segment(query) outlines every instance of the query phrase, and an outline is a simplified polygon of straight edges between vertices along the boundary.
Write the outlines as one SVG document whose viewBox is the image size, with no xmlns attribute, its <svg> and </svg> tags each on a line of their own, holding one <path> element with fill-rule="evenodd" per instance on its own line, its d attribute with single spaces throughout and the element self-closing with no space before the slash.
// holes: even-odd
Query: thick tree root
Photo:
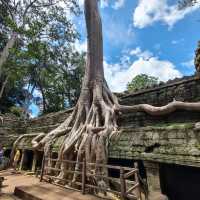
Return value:
<svg viewBox="0 0 200 200">
<path fill-rule="evenodd" d="M 133 111 L 135 112 L 139 111 L 141 112 L 145 112 L 153 116 L 159 116 L 169 114 L 177 110 L 195 111 L 200 111 L 200 102 L 193 103 L 187 102 L 183 102 L 174 100 L 174 101 L 170 103 L 165 106 L 158 107 L 152 106 L 148 104 L 140 104 L 132 106 L 129 106 L 119 105 L 117 109 L 122 112 L 129 112 Z"/>
<path fill-rule="evenodd" d="M 4 123 L 4 119 L 1 115 L 0 117 L 1 125 L 5 124 Z"/>
<path fill-rule="evenodd" d="M 60 164 L 60 160 L 63 159 L 76 158 L 74 159 L 78 161 L 75 167 L 74 165 L 75 171 L 79 171 L 81 167 L 79 164 L 85 157 L 87 163 L 107 164 L 107 160 L 108 156 L 107 148 L 110 137 L 118 133 L 117 120 L 115 108 L 118 103 L 117 100 L 109 90 L 105 81 L 96 82 L 92 92 L 88 89 L 85 89 L 80 98 L 70 117 L 57 128 L 44 137 L 39 143 L 38 141 L 41 137 L 40 135 L 33 140 L 32 143 L 35 148 L 45 147 L 45 155 L 49 157 L 49 153 L 53 140 L 62 135 L 65 135 L 65 138 L 59 152 L 58 161 L 56 165 L 57 167 L 62 169 L 61 173 L 59 174 L 59 178 L 65 178 L 70 175 L 65 173 L 67 168 L 72 168 L 65 163 Z M 90 167 L 88 165 L 87 169 L 88 173 L 89 173 L 107 176 L 107 169 Z M 91 180 L 92 182 L 108 188 L 106 181 L 98 178 L 98 180 Z M 72 182 L 74 183 L 79 177 L 75 172 Z M 92 94 L 92 99 L 88 98 Z"/>
<path fill-rule="evenodd" d="M 12 149 L 10 157 L 10 165 L 12 165 L 14 158 L 15 153 L 17 148 L 17 146 L 22 139 L 25 138 L 32 137 L 36 136 L 37 139 L 38 135 L 38 134 L 41 135 L 41 134 L 46 135 L 44 133 L 34 133 L 30 134 L 24 134 L 17 138 L 17 139 L 14 143 Z"/>
</svg>

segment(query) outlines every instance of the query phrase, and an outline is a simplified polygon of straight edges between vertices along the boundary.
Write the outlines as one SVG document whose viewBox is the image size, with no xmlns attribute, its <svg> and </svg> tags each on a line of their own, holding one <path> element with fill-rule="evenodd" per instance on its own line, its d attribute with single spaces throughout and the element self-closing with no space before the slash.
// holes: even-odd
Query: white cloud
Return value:
<svg viewBox="0 0 200 200">
<path fill-rule="evenodd" d="M 116 0 L 113 6 L 111 7 L 116 10 L 117 10 L 123 7 L 125 3 L 125 0 Z"/>
<path fill-rule="evenodd" d="M 172 43 L 174 45 L 176 45 L 184 42 L 184 39 L 183 38 L 176 40 L 172 40 L 171 44 Z"/>
<path fill-rule="evenodd" d="M 121 92 L 125 90 L 126 90 L 127 83 L 131 81 L 136 75 L 141 74 L 146 74 L 152 76 L 158 77 L 159 81 L 166 81 L 170 79 L 174 79 L 176 77 L 180 77 L 182 76 L 181 72 L 178 71 L 174 65 L 174 64 L 169 61 L 165 60 L 161 60 L 157 57 L 153 56 L 153 55 L 150 51 L 146 51 L 142 52 L 140 48 L 138 46 L 136 49 L 131 51 L 133 55 L 137 56 L 137 60 L 136 60 L 131 64 L 127 66 L 127 63 L 112 64 L 108 64 L 105 60 L 104 63 L 105 77 L 110 87 L 113 92 Z M 147 56 L 146 52 L 150 55 L 147 60 Z"/>
<path fill-rule="evenodd" d="M 162 22 L 166 24 L 171 28 L 177 22 L 182 19 L 188 14 L 200 8 L 200 4 L 195 4 L 194 6 L 188 7 L 186 9 L 180 10 L 177 5 L 169 5 L 167 0 L 148 0 L 148 2 L 145 0 L 139 0 L 139 1 L 138 5 L 134 11 L 133 16 L 134 26 L 139 28 L 143 28 L 153 24 L 153 23 L 158 22 Z M 198 0 L 199 2 L 200 3 L 200 0 Z"/>
<path fill-rule="evenodd" d="M 142 51 L 140 47 L 135 47 L 137 48 L 130 51 L 130 55 L 134 55 L 138 57 L 139 58 L 143 58 L 141 59 L 148 60 L 149 59 L 154 55 L 149 51 L 148 50 Z"/>
<path fill-rule="evenodd" d="M 82 42 L 81 42 L 78 40 L 77 39 L 74 45 L 75 50 L 76 50 L 81 53 L 84 52 L 88 51 L 87 50 L 87 40 L 86 40 Z"/>
<path fill-rule="evenodd" d="M 100 3 L 101 8 L 104 8 L 109 6 L 108 0 L 101 0 Z"/>
<path fill-rule="evenodd" d="M 79 7 L 80 5 L 82 7 L 84 4 L 84 0 L 78 0 Z"/>
<path fill-rule="evenodd" d="M 191 60 L 181 63 L 182 66 L 190 68 L 194 67 L 194 59 L 191 59 Z"/>
<path fill-rule="evenodd" d="M 124 23 L 122 23 L 114 17 L 112 15 L 103 13 L 103 14 L 102 18 L 105 23 L 103 23 L 103 24 L 104 35 L 105 41 L 110 41 L 109 45 L 112 45 L 113 47 L 124 46 L 122 47 L 130 45 L 130 41 L 133 43 L 135 41 L 136 37 L 132 24 L 129 24 L 128 26 Z"/>
</svg>

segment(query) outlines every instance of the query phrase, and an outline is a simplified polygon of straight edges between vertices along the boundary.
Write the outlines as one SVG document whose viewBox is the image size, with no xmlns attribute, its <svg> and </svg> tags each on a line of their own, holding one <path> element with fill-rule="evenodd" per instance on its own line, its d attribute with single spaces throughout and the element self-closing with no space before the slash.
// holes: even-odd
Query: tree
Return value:
<svg viewBox="0 0 200 200">
<path fill-rule="evenodd" d="M 78 39 L 78 35 L 71 20 L 66 13 L 66 9 L 70 9 L 73 14 L 80 14 L 75 0 L 64 1 L 65 7 L 61 6 L 57 1 L 40 0 L 24 1 L 21 0 L 17 1 L 12 0 L 8 1 L 0 0 L 0 9 L 4 10 L 4 12 L 0 12 L 0 24 L 1 28 L 0 35 L 1 43 L 0 41 L 1 60 L 2 66 L 0 63 L 0 102 L 4 107 L 4 109 L 1 105 L 0 110 L 4 112 L 8 111 L 10 107 L 15 105 L 16 103 L 24 108 L 24 112 L 27 112 L 29 106 L 34 99 L 32 94 L 35 88 L 42 92 L 42 102 L 44 110 L 44 113 L 53 111 L 57 111 L 65 108 L 64 102 L 71 102 L 70 106 L 76 101 L 80 91 L 80 82 L 82 77 L 80 69 L 83 64 L 83 56 L 78 53 L 72 48 L 72 44 Z M 12 88 L 15 85 L 21 87 L 19 88 L 14 87 L 18 93 L 14 93 L 22 98 L 21 92 L 22 90 L 24 95 L 20 102 L 20 103 L 12 101 L 12 103 L 9 101 Z M 61 90 L 59 83 L 63 82 L 63 78 L 70 81 L 70 84 L 66 83 L 65 85 L 72 85 L 70 92 L 69 93 L 67 86 Z M 17 38 L 11 46 L 7 47 L 13 32 L 17 33 Z M 79 79 L 72 80 L 73 76 L 73 71 Z M 25 88 L 32 88 L 32 90 L 24 89 Z M 13 100 L 19 99 L 16 96 Z M 20 81 L 20 85 L 16 83 Z M 73 85 L 77 86 L 75 89 Z M 68 100 L 69 95 L 71 99 Z"/>
<path fill-rule="evenodd" d="M 110 91 L 104 78 L 103 61 L 103 52 L 102 29 L 101 20 L 98 9 L 97 0 L 85 0 L 85 15 L 88 37 L 88 48 L 86 65 L 84 78 L 82 84 L 82 88 L 80 96 L 71 116 L 60 126 L 45 137 L 38 143 L 34 143 L 34 147 L 37 148 L 46 145 L 45 149 L 48 150 L 51 143 L 56 137 L 67 132 L 67 136 L 61 148 L 59 157 L 66 157 L 71 158 L 75 156 L 79 162 L 84 158 L 86 158 L 87 162 L 95 162 L 98 164 L 107 164 L 107 146 L 109 138 L 117 134 L 117 128 L 115 106 L 117 103 L 117 99 Z M 98 173 L 106 175 L 107 171 L 104 169 L 97 169 Z M 63 177 L 66 175 L 64 169 L 59 176 Z M 73 182 L 77 179 L 76 174 L 74 174 Z M 79 170 L 79 166 L 77 163 L 76 170 Z M 63 169 L 69 167 L 63 165 Z"/>
<path fill-rule="evenodd" d="M 150 87 L 154 85 L 158 84 L 158 78 L 151 76 L 149 76 L 145 74 L 141 74 L 139 75 L 138 75 L 135 77 L 133 79 L 130 83 L 128 83 L 127 87 L 128 91 L 133 91 L 145 88 Z"/>
<path fill-rule="evenodd" d="M 139 111 L 146 112 L 152 115 L 162 115 L 170 113 L 177 109 L 194 110 L 200 111 L 200 103 L 187 103 L 175 101 L 163 107 L 156 107 L 144 104 L 132 106 L 127 106 L 119 105 L 117 99 L 109 89 L 104 77 L 103 62 L 103 52 L 102 29 L 101 19 L 99 13 L 97 0 L 85 0 L 85 15 L 88 39 L 88 48 L 84 79 L 83 78 L 81 93 L 78 101 L 70 117 L 65 120 L 60 126 L 49 133 L 44 138 L 44 134 L 33 139 L 32 143 L 34 148 L 39 148 L 44 147 L 46 156 L 49 153 L 51 145 L 57 136 L 65 135 L 63 143 L 60 148 L 58 160 L 65 159 L 75 159 L 80 162 L 85 158 L 87 162 L 92 163 L 103 164 L 107 164 L 108 153 L 107 149 L 108 143 L 111 137 L 115 137 L 118 133 L 117 118 L 119 111 L 124 112 Z M 103 167 L 95 168 L 95 166 L 91 166 L 86 169 L 90 173 L 101 174 L 105 176 L 107 175 L 107 170 Z M 59 178 L 63 178 L 68 175 L 66 170 L 69 166 L 65 163 L 60 166 L 61 162 L 57 162 L 57 167 L 62 169 Z M 99 177 L 91 183 L 94 184 L 94 183 L 109 187 L 105 179 Z M 75 171 L 80 170 L 80 163 L 78 162 L 75 167 Z M 76 181 L 78 175 L 75 172 L 72 182 Z"/>
<path fill-rule="evenodd" d="M 64 45 L 63 43 L 75 41 L 74 40 L 77 36 L 77 34 L 70 19 L 67 18 L 67 13 L 71 12 L 78 15 L 79 10 L 75 0 L 69 0 L 67 1 L 63 0 L 59 1 L 55 0 L 26 0 L 28 1 L 20 0 L 10 0 L 6 1 L 4 0 L 0 0 L 0 37 L 3 39 L 0 44 L 0 79 L 2 83 L 0 90 L 0 97 L 1 99 L 5 88 L 9 81 L 10 74 L 9 69 L 10 65 L 5 63 L 11 60 L 11 59 L 19 61 L 20 51 L 26 49 L 28 44 L 29 46 L 31 40 L 32 44 L 39 41 L 43 42 L 51 40 L 51 42 L 60 42 Z"/>
<path fill-rule="evenodd" d="M 200 72 L 200 40 L 198 43 L 198 46 L 195 53 L 195 59 L 194 63 L 196 68 L 196 70 L 199 76 Z"/>
<path fill-rule="evenodd" d="M 200 3 L 199 0 L 182 0 L 178 1 L 178 3 L 179 9 L 184 9 L 188 7 L 194 6 L 195 4 Z"/>
<path fill-rule="evenodd" d="M 3 30 L 7 30 L 9 34 L 9 38 L 6 44 L 1 53 L 0 60 L 0 69 L 9 56 L 9 49 L 11 49 L 14 45 L 16 41 L 18 36 L 22 35 L 26 32 L 30 32 L 31 28 L 33 28 L 29 25 L 35 25 L 30 23 L 36 19 L 40 22 L 40 17 L 45 17 L 45 13 L 48 13 L 49 8 L 54 8 L 54 10 L 59 9 L 59 6 L 57 6 L 59 2 L 55 0 L 29 0 L 25 1 L 21 0 L 16 1 L 14 0 L 0 0 L 0 4 L 1 10 L 5 10 L 6 14 L 3 12 L 1 12 L 1 27 Z M 60 3 L 64 3 L 71 11 L 76 12 L 74 8 L 77 7 L 76 3 L 77 2 L 73 0 L 69 0 L 67 1 L 61 0 Z M 40 26 L 42 24 L 36 24 Z"/>
</svg>

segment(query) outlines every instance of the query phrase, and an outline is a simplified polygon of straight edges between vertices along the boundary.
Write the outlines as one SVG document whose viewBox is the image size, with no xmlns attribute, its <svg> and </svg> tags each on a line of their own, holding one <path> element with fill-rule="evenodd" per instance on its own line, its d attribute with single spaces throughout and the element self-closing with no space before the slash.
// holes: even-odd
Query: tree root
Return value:
<svg viewBox="0 0 200 200">
<path fill-rule="evenodd" d="M 100 81 L 101 82 L 96 82 L 95 86 L 92 91 L 93 95 L 92 100 L 88 99 L 88 90 L 85 90 L 76 106 L 73 111 L 70 117 L 57 128 L 44 137 L 40 142 L 39 140 L 43 135 L 38 136 L 31 142 L 35 148 L 45 147 L 45 155 L 49 155 L 50 147 L 53 140 L 62 135 L 65 135 L 65 138 L 59 152 L 58 161 L 55 167 L 63 169 L 59 175 L 59 178 L 64 178 L 68 176 L 65 172 L 67 168 L 72 168 L 65 163 L 60 164 L 60 159 L 69 159 L 69 157 L 73 157 L 78 163 L 74 166 L 75 171 L 79 171 L 81 166 L 80 167 L 79 162 L 83 161 L 84 157 L 88 163 L 107 164 L 108 153 L 107 148 L 110 137 L 111 137 L 118 133 L 117 121 L 117 115 L 115 109 L 117 101 L 104 82 Z M 87 173 L 100 174 L 106 176 L 108 176 L 107 169 L 99 168 L 94 168 L 94 166 L 87 166 Z M 100 180 L 91 180 L 91 182 L 107 187 L 107 184 L 105 180 L 101 180 L 98 178 Z M 78 175 L 75 173 L 72 179 L 73 184 L 78 179 Z"/>
<path fill-rule="evenodd" d="M 152 106 L 148 104 L 140 104 L 132 106 L 117 105 L 119 106 L 115 109 L 117 109 L 122 112 L 129 112 L 133 111 L 135 112 L 139 111 L 141 112 L 145 112 L 153 116 L 160 116 L 169 114 L 177 110 L 195 111 L 200 111 L 200 102 L 193 103 L 187 102 L 183 102 L 174 100 L 174 101 L 170 103 L 165 106 L 158 107 Z"/>
<path fill-rule="evenodd" d="M 4 119 L 1 115 L 0 117 L 0 119 L 2 126 L 4 123 Z"/>
<path fill-rule="evenodd" d="M 17 146 L 22 139 L 26 137 L 34 137 L 34 136 L 38 137 L 38 134 L 40 135 L 43 134 L 44 136 L 44 133 L 31 133 L 33 134 L 24 134 L 17 138 L 18 139 L 14 142 L 10 156 L 10 165 L 12 165 L 14 158 Z"/>
</svg>

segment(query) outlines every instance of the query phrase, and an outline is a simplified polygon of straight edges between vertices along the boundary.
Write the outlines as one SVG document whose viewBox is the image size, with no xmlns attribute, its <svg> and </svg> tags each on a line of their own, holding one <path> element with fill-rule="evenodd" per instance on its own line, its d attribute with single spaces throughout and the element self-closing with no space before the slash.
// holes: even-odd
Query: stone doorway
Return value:
<svg viewBox="0 0 200 200">
<path fill-rule="evenodd" d="M 31 150 L 22 150 L 22 155 L 20 167 L 21 170 L 31 170 L 33 161 L 33 151 Z"/>
<path fill-rule="evenodd" d="M 200 195 L 200 188 L 199 190 L 200 182 L 200 168 L 191 167 L 178 165 L 164 164 L 160 164 L 160 177 L 161 187 L 163 194 L 166 194 L 169 198 L 169 200 L 195 200 L 199 199 Z"/>
</svg>

